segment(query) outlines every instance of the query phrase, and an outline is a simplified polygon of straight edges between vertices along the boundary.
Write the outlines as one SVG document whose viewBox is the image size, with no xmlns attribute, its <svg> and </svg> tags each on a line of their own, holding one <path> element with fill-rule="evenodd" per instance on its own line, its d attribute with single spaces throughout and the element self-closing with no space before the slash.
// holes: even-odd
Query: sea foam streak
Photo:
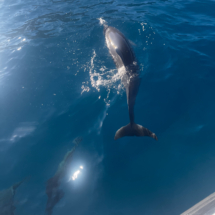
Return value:
<svg viewBox="0 0 215 215">
<path fill-rule="evenodd" d="M 89 70 L 90 81 L 88 82 L 82 82 L 82 93 L 84 92 L 88 92 L 93 88 L 100 92 L 101 87 L 105 87 L 107 91 L 107 97 L 108 98 L 104 99 L 107 103 L 107 99 L 109 98 L 110 91 L 113 89 L 116 90 L 117 94 L 121 94 L 123 91 L 123 86 L 121 83 L 121 78 L 125 70 L 125 68 L 115 69 L 109 69 L 107 68 L 103 65 L 99 65 L 96 63 L 95 63 L 97 55 L 96 54 L 95 50 L 93 50 L 93 54 L 90 61 Z"/>
</svg>

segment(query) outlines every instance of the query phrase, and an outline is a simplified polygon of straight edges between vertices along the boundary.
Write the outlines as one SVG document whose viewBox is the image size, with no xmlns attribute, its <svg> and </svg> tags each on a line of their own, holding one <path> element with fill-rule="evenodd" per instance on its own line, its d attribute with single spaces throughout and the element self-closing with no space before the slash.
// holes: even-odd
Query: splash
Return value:
<svg viewBox="0 0 215 215">
<path fill-rule="evenodd" d="M 103 20 L 101 16 L 99 19 L 98 17 L 98 19 L 100 23 L 100 25 L 106 25 L 107 23 L 104 19 Z"/>
<path fill-rule="evenodd" d="M 123 67 L 122 67 L 118 69 L 109 69 L 104 66 L 100 64 L 96 63 L 96 58 L 97 56 L 95 50 L 93 50 L 93 54 L 90 61 L 88 69 L 89 71 L 90 81 L 88 82 L 82 82 L 82 90 L 81 94 L 85 92 L 89 92 L 92 89 L 96 89 L 99 93 L 101 89 L 101 88 L 105 88 L 107 92 L 107 97 L 103 99 L 107 105 L 110 102 L 109 98 L 111 90 L 113 90 L 117 92 L 117 94 L 122 94 L 124 88 L 121 82 L 121 79 L 125 72 L 125 68 Z M 99 96 L 100 100 L 101 96 Z"/>
<path fill-rule="evenodd" d="M 147 23 L 142 23 L 144 22 L 140 23 L 142 27 L 142 31 L 144 32 L 145 31 L 144 26 L 145 25 L 147 25 Z"/>
</svg>

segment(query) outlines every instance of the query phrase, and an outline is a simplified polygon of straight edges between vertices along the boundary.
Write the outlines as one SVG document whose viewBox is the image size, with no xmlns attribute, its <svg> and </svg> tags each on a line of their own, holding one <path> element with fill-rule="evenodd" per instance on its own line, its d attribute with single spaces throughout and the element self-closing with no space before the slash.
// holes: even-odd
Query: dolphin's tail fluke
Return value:
<svg viewBox="0 0 215 215">
<path fill-rule="evenodd" d="M 148 129 L 143 127 L 143 126 L 133 123 L 129 123 L 129 124 L 123 127 L 122 127 L 118 130 L 117 131 L 114 138 L 116 140 L 122 137 L 127 136 L 148 136 L 154 138 L 156 140 L 158 140 L 157 136 Z"/>
</svg>

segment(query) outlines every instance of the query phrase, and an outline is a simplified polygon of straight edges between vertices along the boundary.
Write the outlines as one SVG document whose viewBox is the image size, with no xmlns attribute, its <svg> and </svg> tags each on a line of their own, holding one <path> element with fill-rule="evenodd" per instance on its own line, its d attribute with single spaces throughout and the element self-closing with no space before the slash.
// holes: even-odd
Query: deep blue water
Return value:
<svg viewBox="0 0 215 215">
<path fill-rule="evenodd" d="M 61 182 L 61 189 L 65 192 L 64 196 L 53 209 L 53 215 L 132 215 L 178 215 L 215 191 L 215 99 L 215 0 L 196 1 L 190 0 L 117 1 L 23 0 L 0 0 L 0 190 L 7 189 L 15 183 L 29 177 L 16 191 L 14 198 L 15 215 L 39 215 L 45 213 L 47 198 L 45 191 L 47 180 L 54 175 L 65 154 L 74 147 L 73 140 L 78 136 L 82 136 L 83 140 L 75 151 L 67 173 Z M 148 137 L 125 137 L 116 141 L 114 137 L 116 130 L 129 122 L 125 91 L 120 84 L 114 64 L 106 46 L 102 27 L 98 22 L 101 17 L 110 25 L 120 30 L 125 36 L 136 44 L 133 48 L 141 68 L 141 84 L 136 101 L 135 110 L 136 122 L 155 132 L 158 137 L 158 141 Z M 81 164 L 83 168 L 75 181 L 68 179 L 78 169 Z"/>
</svg>

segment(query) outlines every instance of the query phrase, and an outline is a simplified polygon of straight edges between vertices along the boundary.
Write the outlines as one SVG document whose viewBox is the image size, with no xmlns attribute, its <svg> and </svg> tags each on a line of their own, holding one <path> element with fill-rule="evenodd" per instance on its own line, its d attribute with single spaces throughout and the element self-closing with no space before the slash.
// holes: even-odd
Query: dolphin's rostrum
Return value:
<svg viewBox="0 0 215 215">
<path fill-rule="evenodd" d="M 114 27 L 108 26 L 104 23 L 104 32 L 107 46 L 112 57 L 116 65 L 117 69 L 123 71 L 121 78 L 121 80 L 126 90 L 128 109 L 129 113 L 130 123 L 125 126 L 120 128 L 116 133 L 114 138 L 115 140 L 125 136 L 149 136 L 157 140 L 157 136 L 152 132 L 148 129 L 143 127 L 144 126 L 139 125 L 134 122 L 134 109 L 135 101 L 138 91 L 140 83 L 139 70 L 138 64 L 135 57 L 134 53 L 128 41 L 122 33 Z"/>
</svg>

